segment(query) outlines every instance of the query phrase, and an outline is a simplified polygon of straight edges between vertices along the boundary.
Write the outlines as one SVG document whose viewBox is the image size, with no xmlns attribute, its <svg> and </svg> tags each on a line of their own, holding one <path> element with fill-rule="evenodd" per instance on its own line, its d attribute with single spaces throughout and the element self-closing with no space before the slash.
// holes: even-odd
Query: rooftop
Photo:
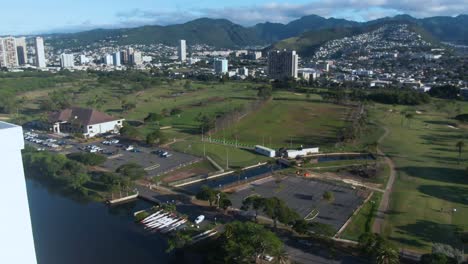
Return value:
<svg viewBox="0 0 468 264">
<path fill-rule="evenodd" d="M 5 129 L 10 128 L 17 127 L 17 125 L 12 124 L 1 121 L 0 122 L 0 129 Z"/>
<path fill-rule="evenodd" d="M 118 120 L 121 118 L 116 118 L 109 115 L 105 113 L 97 111 L 93 109 L 76 107 L 65 109 L 59 112 L 52 113 L 49 117 L 49 121 L 54 122 L 74 122 L 72 121 L 78 122 L 83 125 L 91 125 L 103 123 Z"/>
</svg>

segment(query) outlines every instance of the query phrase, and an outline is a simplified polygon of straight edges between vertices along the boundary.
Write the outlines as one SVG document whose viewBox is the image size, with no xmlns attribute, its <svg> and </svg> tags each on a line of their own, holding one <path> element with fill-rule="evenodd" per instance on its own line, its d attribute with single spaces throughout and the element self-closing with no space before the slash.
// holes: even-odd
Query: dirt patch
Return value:
<svg viewBox="0 0 468 264">
<path fill-rule="evenodd" d="M 205 174 L 209 172 L 208 170 L 201 168 L 191 168 L 189 169 L 184 169 L 172 172 L 167 176 L 162 179 L 162 181 L 167 183 L 185 179 L 201 174 Z"/>
</svg>

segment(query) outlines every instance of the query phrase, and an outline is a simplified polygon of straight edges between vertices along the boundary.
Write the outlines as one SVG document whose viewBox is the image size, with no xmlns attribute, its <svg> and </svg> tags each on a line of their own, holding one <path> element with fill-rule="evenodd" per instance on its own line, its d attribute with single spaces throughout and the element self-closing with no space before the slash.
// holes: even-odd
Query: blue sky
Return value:
<svg viewBox="0 0 468 264">
<path fill-rule="evenodd" d="M 423 17 L 439 15 L 455 15 L 468 13 L 468 0 L 305 0 L 283 1 L 259 0 L 241 0 L 233 1 L 211 0 L 167 0 L 163 1 L 157 0 L 23 0 L 19 1 L 2 1 L 0 21 L 0 35 L 58 32 L 70 32 L 91 29 L 101 27 L 105 28 L 128 27 L 151 24 L 165 25 L 185 22 L 200 17 L 225 18 L 243 25 L 251 25 L 265 21 L 286 23 L 305 15 L 315 14 L 327 17 L 337 17 L 361 21 L 404 13 L 419 17 Z"/>
</svg>

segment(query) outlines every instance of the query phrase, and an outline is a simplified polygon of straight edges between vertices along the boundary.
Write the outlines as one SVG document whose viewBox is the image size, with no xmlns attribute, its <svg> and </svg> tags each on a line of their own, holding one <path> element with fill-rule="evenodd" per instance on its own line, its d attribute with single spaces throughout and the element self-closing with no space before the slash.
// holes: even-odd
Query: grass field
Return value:
<svg viewBox="0 0 468 264">
<path fill-rule="evenodd" d="M 390 239 L 401 247 L 425 251 L 429 251 L 433 242 L 450 244 L 460 248 L 461 244 L 458 234 L 461 231 L 468 231 L 468 193 L 467 154 L 463 153 L 460 165 L 455 145 L 457 141 L 462 140 L 468 143 L 468 130 L 462 126 L 455 128 L 448 125 L 456 125 L 451 116 L 450 110 L 439 109 L 433 104 L 414 108 L 398 107 L 389 112 L 391 107 L 379 105 L 372 111 L 371 118 L 380 124 L 386 126 L 390 131 L 390 135 L 381 143 L 381 149 L 393 159 L 397 168 L 397 177 L 390 200 L 390 213 L 385 220 L 385 233 Z M 399 111 L 414 111 L 414 117 L 410 120 L 403 119 Z M 462 103 L 462 112 L 468 113 L 468 103 Z"/>
<path fill-rule="evenodd" d="M 360 235 L 366 232 L 371 232 L 374 219 L 376 213 L 382 197 L 382 194 L 378 192 L 374 192 L 370 200 L 362 206 L 361 210 L 357 214 L 352 217 L 352 221 L 346 228 L 340 237 L 346 239 L 357 241 Z"/>
<path fill-rule="evenodd" d="M 258 111 L 249 115 L 236 124 L 225 130 L 217 132 L 213 137 L 219 139 L 225 139 L 233 142 L 237 138 L 238 142 L 250 145 L 263 145 L 274 148 L 304 145 L 305 146 L 320 146 L 333 145 L 337 140 L 337 132 L 346 125 L 345 119 L 348 112 L 349 108 L 342 106 L 325 103 L 317 100 L 293 100 L 281 97 L 285 99 L 274 100 L 269 102 Z"/>
<path fill-rule="evenodd" d="M 206 155 L 213 159 L 217 163 L 222 167 L 226 169 L 227 161 L 229 159 L 229 168 L 233 168 L 235 169 L 244 167 L 252 165 L 269 160 L 267 157 L 258 155 L 250 151 L 228 146 L 218 145 L 220 144 L 205 143 L 205 147 Z M 199 156 L 203 155 L 203 143 L 198 141 L 183 141 L 175 143 L 170 146 L 175 150 Z"/>
</svg>

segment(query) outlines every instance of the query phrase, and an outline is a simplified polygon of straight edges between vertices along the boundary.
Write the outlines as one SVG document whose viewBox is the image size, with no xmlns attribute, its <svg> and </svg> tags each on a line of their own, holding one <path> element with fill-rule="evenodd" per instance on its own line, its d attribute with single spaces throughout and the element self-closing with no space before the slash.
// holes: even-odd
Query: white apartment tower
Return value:
<svg viewBox="0 0 468 264">
<path fill-rule="evenodd" d="M 28 59 L 27 54 L 27 49 L 26 38 L 24 37 L 19 37 L 21 38 L 16 38 L 16 47 L 18 59 L 18 63 L 19 65 L 23 65 L 27 64 Z"/>
<path fill-rule="evenodd" d="M 5 67 L 6 67 L 6 57 L 5 50 L 4 46 L 3 39 L 0 38 L 0 68 Z"/>
<path fill-rule="evenodd" d="M 143 63 L 142 56 L 141 52 L 137 51 L 135 51 L 130 55 L 129 56 L 130 60 L 132 65 L 136 65 L 136 66 L 144 64 Z"/>
<path fill-rule="evenodd" d="M 178 54 L 179 55 L 179 59 L 181 62 L 185 62 L 186 60 L 186 40 L 180 40 Z"/>
<path fill-rule="evenodd" d="M 103 59 L 103 63 L 106 65 L 110 66 L 114 64 L 113 57 L 111 54 L 107 54 L 105 55 L 104 55 Z"/>
<path fill-rule="evenodd" d="M 0 38 L 0 67 L 3 67 L 10 68 L 18 66 L 18 59 L 16 47 L 16 39 L 13 37 L 8 37 L 4 38 Z"/>
<path fill-rule="evenodd" d="M 228 72 L 228 60 L 223 58 L 216 58 L 213 63 L 213 65 L 215 73 L 220 74 L 224 74 Z"/>
<path fill-rule="evenodd" d="M 269 52 L 268 57 L 268 74 L 270 78 L 275 79 L 284 79 L 289 77 L 296 78 L 298 77 L 298 62 L 299 58 L 295 51 L 289 51 L 285 50 L 281 51 L 276 50 Z"/>
<path fill-rule="evenodd" d="M 0 193 L 0 208 L 1 206 L 0 216 L 2 224 L 0 226 L 0 244 L 3 248 L 0 252 L 0 263 L 24 263 L 33 264 L 37 263 L 28 200 L 21 151 L 24 147 L 23 132 L 21 127 L 0 121 L 0 159 L 2 162 L 2 171 L 1 176 L 5 187 Z"/>
<path fill-rule="evenodd" d="M 44 46 L 44 42 L 42 37 L 36 37 L 35 39 L 35 43 L 36 61 L 36 66 L 39 68 L 44 68 L 46 67 L 46 63 Z"/>
<path fill-rule="evenodd" d="M 114 53 L 113 54 L 113 62 L 114 66 L 121 66 L 121 55 L 120 57 L 121 53 L 118 51 Z"/>
<path fill-rule="evenodd" d="M 66 54 L 64 53 L 60 55 L 60 60 L 61 68 L 73 68 L 74 66 L 74 58 L 73 54 Z"/>
</svg>

